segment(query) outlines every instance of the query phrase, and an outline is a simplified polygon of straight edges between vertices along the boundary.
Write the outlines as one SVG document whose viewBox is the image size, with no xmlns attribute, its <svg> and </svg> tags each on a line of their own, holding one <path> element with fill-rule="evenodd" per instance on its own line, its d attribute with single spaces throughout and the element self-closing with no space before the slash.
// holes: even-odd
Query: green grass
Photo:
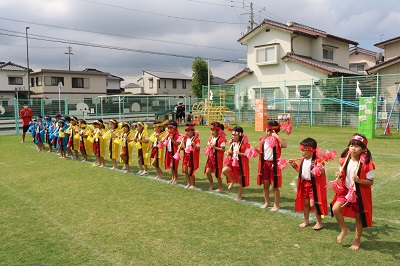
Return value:
<svg viewBox="0 0 400 266">
<path fill-rule="evenodd" d="M 352 231 L 342 244 L 335 243 L 339 228 L 334 218 L 328 217 L 324 219 L 325 229 L 315 233 L 311 228 L 299 229 L 298 224 L 302 222 L 302 214 L 293 213 L 295 192 L 291 184 L 296 178 L 296 172 L 289 167 L 283 171 L 283 186 L 281 190 L 281 212 L 273 213 L 257 207 L 263 203 L 262 188 L 256 185 L 257 159 L 251 159 L 251 186 L 244 189 L 243 202 L 235 202 L 237 187 L 230 191 L 226 189 L 220 194 L 207 192 L 208 182 L 203 170 L 205 155 L 201 156 L 201 168 L 197 172 L 197 190 L 189 190 L 160 181 L 115 171 L 93 167 L 88 163 L 59 159 L 57 155 L 44 152 L 37 152 L 31 143 L 20 144 L 20 136 L 0 136 L 0 164 L 1 168 L 0 185 L 0 265 L 235 265 L 353 265 L 391 265 L 398 264 L 400 245 L 400 195 L 397 189 L 400 185 L 399 162 L 399 133 L 393 131 L 391 136 L 378 136 L 369 142 L 376 169 L 373 191 L 374 209 L 374 226 L 364 230 L 361 249 L 356 253 L 348 250 L 354 235 L 354 220 L 346 219 Z M 314 137 L 321 148 L 342 152 L 356 129 L 350 128 L 301 126 L 289 136 L 284 136 L 289 146 L 283 150 L 282 157 L 286 159 L 300 157 L 299 142 L 306 137 Z M 253 131 L 253 127 L 249 125 L 244 128 L 254 146 L 263 133 Z M 337 161 L 327 163 L 328 179 L 332 180 L 338 165 Z M 208 127 L 199 127 L 203 148 L 209 135 Z M 180 185 L 185 178 L 180 174 Z M 330 192 L 327 198 L 333 198 Z"/>
</svg>

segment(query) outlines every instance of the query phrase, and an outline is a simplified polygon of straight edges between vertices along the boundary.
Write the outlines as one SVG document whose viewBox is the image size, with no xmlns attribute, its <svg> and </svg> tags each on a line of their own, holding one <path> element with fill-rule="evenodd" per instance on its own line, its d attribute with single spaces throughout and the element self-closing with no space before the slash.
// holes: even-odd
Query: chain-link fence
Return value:
<svg viewBox="0 0 400 266">
<path fill-rule="evenodd" d="M 226 84 L 221 85 L 203 86 L 203 99 L 187 98 L 181 98 L 177 96 L 147 96 L 124 94 L 117 96 L 102 96 L 94 98 L 74 99 L 33 99 L 27 100 L 20 99 L 0 100 L 0 132 L 19 133 L 21 125 L 19 117 L 19 112 L 24 102 L 28 102 L 35 116 L 53 116 L 58 113 L 62 115 L 73 115 L 79 118 L 84 118 L 89 122 L 97 118 L 108 119 L 112 118 L 122 121 L 152 121 L 156 119 L 175 119 L 174 112 L 176 105 L 181 102 L 185 105 L 186 115 L 190 112 L 202 122 L 221 121 L 227 123 L 254 123 L 255 99 L 268 99 L 268 115 L 273 119 L 277 119 L 280 114 L 290 114 L 292 122 L 296 124 L 347 126 L 357 127 L 358 119 L 358 97 L 376 97 L 377 101 L 376 116 L 377 127 L 384 127 L 386 120 L 391 113 L 390 125 L 399 129 L 399 104 L 392 105 L 396 98 L 400 80 L 400 75 L 373 75 L 369 76 L 343 77 L 325 79 L 293 80 L 287 80 L 270 82 Z"/>
<path fill-rule="evenodd" d="M 400 81 L 400 75 L 372 75 L 370 76 L 342 77 L 322 79 L 296 80 L 287 80 L 270 82 L 248 83 L 240 83 L 228 85 L 221 85 L 203 86 L 203 97 L 210 99 L 215 106 L 222 108 L 222 106 L 236 114 L 236 122 L 254 122 L 254 99 L 268 99 L 268 113 L 271 118 L 277 119 L 279 114 L 288 113 L 296 124 L 347 126 L 357 127 L 358 121 L 358 97 L 376 97 L 377 101 L 376 116 L 376 125 L 382 127 L 392 110 L 392 118 L 390 122 L 392 126 L 399 127 L 399 103 L 393 106 Z"/>
</svg>

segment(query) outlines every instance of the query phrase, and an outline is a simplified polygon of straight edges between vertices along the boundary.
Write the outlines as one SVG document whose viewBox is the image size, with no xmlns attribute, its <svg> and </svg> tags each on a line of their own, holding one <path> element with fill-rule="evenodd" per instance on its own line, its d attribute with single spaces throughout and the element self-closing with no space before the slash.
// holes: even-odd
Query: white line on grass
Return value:
<svg viewBox="0 0 400 266">
<path fill-rule="evenodd" d="M 94 255 L 111 264 L 112 265 L 124 265 L 116 261 L 108 256 L 103 252 L 89 244 L 73 234 L 69 229 L 52 216 L 35 202 L 31 199 L 23 195 L 0 179 L 0 184 L 7 189 L 12 192 L 14 196 L 30 204 L 35 208 L 54 225 L 61 231 L 71 238 L 80 245 L 86 248 L 91 251 Z"/>
</svg>

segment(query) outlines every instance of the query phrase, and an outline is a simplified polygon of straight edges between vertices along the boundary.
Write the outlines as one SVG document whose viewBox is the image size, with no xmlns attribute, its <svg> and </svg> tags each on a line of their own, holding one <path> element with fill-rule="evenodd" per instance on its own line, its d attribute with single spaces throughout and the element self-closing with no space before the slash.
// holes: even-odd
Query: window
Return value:
<svg viewBox="0 0 400 266">
<path fill-rule="evenodd" d="M 161 88 L 161 81 L 159 78 L 157 81 L 157 88 Z"/>
<path fill-rule="evenodd" d="M 186 89 L 186 80 L 182 80 L 182 89 Z"/>
<path fill-rule="evenodd" d="M 164 80 L 164 87 L 165 89 L 167 87 L 166 83 L 167 85 L 167 80 Z"/>
<path fill-rule="evenodd" d="M 276 45 L 271 45 L 273 46 L 268 46 L 264 47 L 256 48 L 255 53 L 256 51 L 256 64 L 260 65 L 271 64 L 277 64 L 278 62 L 277 57 L 278 59 L 278 46 Z"/>
<path fill-rule="evenodd" d="M 37 77 L 35 78 L 36 80 L 36 86 L 42 86 L 42 77 Z"/>
<path fill-rule="evenodd" d="M 57 85 L 61 82 L 63 86 L 64 84 L 64 77 L 52 77 L 46 76 L 45 79 L 45 86 L 59 86 Z"/>
<path fill-rule="evenodd" d="M 35 87 L 35 78 L 30 78 L 30 87 Z"/>
<path fill-rule="evenodd" d="M 300 98 L 310 98 L 311 91 L 311 87 L 307 85 L 303 86 L 298 86 L 297 88 L 300 94 Z M 299 98 L 296 92 L 296 86 L 289 86 L 287 87 L 288 91 L 288 98 Z"/>
<path fill-rule="evenodd" d="M 72 81 L 72 88 L 84 88 L 84 79 L 82 78 L 74 78 L 73 76 Z"/>
<path fill-rule="evenodd" d="M 152 89 L 153 87 L 153 78 L 149 78 L 149 88 Z"/>
<path fill-rule="evenodd" d="M 172 85 L 173 89 L 176 89 L 177 87 L 177 81 L 178 80 L 174 79 L 172 81 L 173 84 Z"/>
<path fill-rule="evenodd" d="M 271 100 L 275 99 L 275 90 L 278 88 L 261 88 L 261 90 L 259 89 L 255 89 L 256 94 L 257 98 L 259 94 L 260 96 L 260 98 L 264 99 Z M 275 102 L 272 103 L 267 105 L 270 107 L 275 107 Z"/>
<path fill-rule="evenodd" d="M 365 73 L 364 72 L 364 65 L 350 65 L 350 70 L 357 72 L 361 74 Z"/>
<path fill-rule="evenodd" d="M 23 85 L 23 78 L 21 77 L 8 77 L 8 84 L 11 85 Z"/>
<path fill-rule="evenodd" d="M 323 49 L 323 59 L 333 60 L 333 50 L 327 49 Z"/>
</svg>

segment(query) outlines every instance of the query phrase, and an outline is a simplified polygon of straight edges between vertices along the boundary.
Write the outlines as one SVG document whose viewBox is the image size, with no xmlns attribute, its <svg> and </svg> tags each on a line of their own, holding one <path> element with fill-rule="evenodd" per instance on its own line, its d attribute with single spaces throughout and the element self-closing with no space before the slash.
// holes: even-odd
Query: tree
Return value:
<svg viewBox="0 0 400 266">
<path fill-rule="evenodd" d="M 198 56 L 193 63 L 192 68 L 193 72 L 192 77 L 192 91 L 195 97 L 198 98 L 202 98 L 203 96 L 202 90 L 202 86 L 207 86 L 208 84 L 208 67 L 207 62 L 203 59 L 199 57 Z M 212 81 L 212 75 L 210 70 L 210 78 Z"/>
</svg>

